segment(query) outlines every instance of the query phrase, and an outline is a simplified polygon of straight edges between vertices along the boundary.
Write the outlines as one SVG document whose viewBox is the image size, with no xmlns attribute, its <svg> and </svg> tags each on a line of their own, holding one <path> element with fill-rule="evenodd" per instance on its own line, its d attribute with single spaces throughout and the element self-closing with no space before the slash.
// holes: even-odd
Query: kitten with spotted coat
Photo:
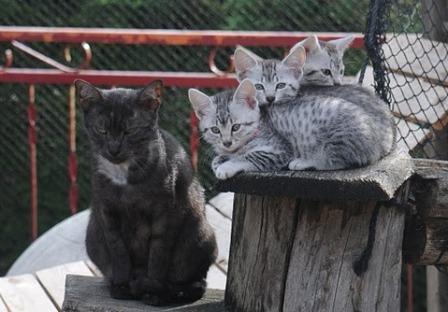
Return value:
<svg viewBox="0 0 448 312">
<path fill-rule="evenodd" d="M 279 137 L 277 133 L 265 124 L 265 120 L 260 119 L 260 113 L 256 95 L 256 89 L 250 81 L 246 79 L 240 83 L 236 91 L 227 90 L 210 97 L 198 90 L 194 89 L 189 89 L 189 98 L 195 112 L 200 121 L 200 130 L 205 140 L 213 146 L 218 156 L 212 160 L 212 169 L 218 179 L 227 179 L 240 172 L 249 171 L 273 171 L 285 168 L 293 156 L 289 143 Z"/>
<path fill-rule="evenodd" d="M 263 113 L 268 118 L 271 127 L 290 143 L 293 149 L 295 159 L 290 162 L 288 166 L 291 170 L 303 170 L 313 168 L 319 170 L 334 170 L 365 166 L 374 163 L 389 153 L 393 149 L 396 131 L 392 116 L 386 104 L 375 95 L 369 91 L 358 86 L 348 86 L 322 87 L 301 91 L 300 84 L 306 57 L 305 49 L 300 45 L 295 47 L 283 60 L 264 60 L 259 57 L 255 58 L 253 53 L 247 53 L 247 49 L 236 49 L 235 54 L 235 65 L 238 79 L 250 79 L 254 84 L 257 90 L 257 97 Z M 322 90 L 327 87 L 327 91 Z"/>
<path fill-rule="evenodd" d="M 214 234 L 205 217 L 205 205 L 203 189 L 194 176 L 189 158 L 179 143 L 172 135 L 158 127 L 158 113 L 161 101 L 162 84 L 158 80 L 139 90 L 123 89 L 101 90 L 84 81 L 75 81 L 79 104 L 83 111 L 85 128 L 89 139 L 92 153 L 92 207 L 86 237 L 86 247 L 88 255 L 104 275 L 109 284 L 111 296 L 117 299 L 139 299 L 150 305 L 164 305 L 200 299 L 205 292 L 207 271 L 216 258 L 217 249 Z"/>
<path fill-rule="evenodd" d="M 303 70 L 303 77 L 301 81 L 301 85 L 317 85 L 322 86 L 341 85 L 345 71 L 345 66 L 343 61 L 344 53 L 353 41 L 354 36 L 350 35 L 342 38 L 328 41 L 320 41 L 317 36 L 313 35 L 296 44 L 290 51 L 293 51 L 296 47 L 301 46 L 306 49 L 306 61 Z"/>
</svg>

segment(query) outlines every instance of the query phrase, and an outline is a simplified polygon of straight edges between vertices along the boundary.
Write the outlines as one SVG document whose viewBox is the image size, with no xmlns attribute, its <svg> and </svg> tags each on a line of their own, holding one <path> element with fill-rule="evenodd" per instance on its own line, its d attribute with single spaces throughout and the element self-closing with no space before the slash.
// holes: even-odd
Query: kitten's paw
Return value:
<svg viewBox="0 0 448 312">
<path fill-rule="evenodd" d="M 227 179 L 232 177 L 243 170 L 240 166 L 236 166 L 230 162 L 226 162 L 217 167 L 216 171 L 215 169 L 215 174 L 217 178 L 222 180 Z"/>
<path fill-rule="evenodd" d="M 299 171 L 308 170 L 316 170 L 316 164 L 312 161 L 302 159 L 298 158 L 291 161 L 288 165 L 289 170 Z"/>
<path fill-rule="evenodd" d="M 145 304 L 155 306 L 160 306 L 169 305 L 171 302 L 170 298 L 169 298 L 165 295 L 159 294 L 147 293 L 142 296 L 142 300 Z"/>
<path fill-rule="evenodd" d="M 211 165 L 213 172 L 216 172 L 217 169 L 220 165 L 229 160 L 229 157 L 225 155 L 218 155 L 220 156 L 216 156 L 212 161 Z"/>
<path fill-rule="evenodd" d="M 131 292 L 130 288 L 128 284 L 111 284 L 110 287 L 110 293 L 112 298 L 117 299 L 133 299 L 134 297 Z"/>
</svg>

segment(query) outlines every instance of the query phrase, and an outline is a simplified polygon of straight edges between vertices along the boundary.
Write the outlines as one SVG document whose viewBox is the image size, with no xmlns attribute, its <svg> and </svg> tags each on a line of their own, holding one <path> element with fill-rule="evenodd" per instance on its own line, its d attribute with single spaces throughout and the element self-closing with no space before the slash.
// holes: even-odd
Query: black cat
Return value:
<svg viewBox="0 0 448 312">
<path fill-rule="evenodd" d="M 84 123 L 91 145 L 93 165 L 92 188 L 92 211 L 87 231 L 86 243 L 88 255 L 109 281 L 111 296 L 120 299 L 140 299 L 152 306 L 194 301 L 202 297 L 206 288 L 206 275 L 217 254 L 216 242 L 212 229 L 205 219 L 203 189 L 194 177 L 189 158 L 181 146 L 172 135 L 158 127 L 158 111 L 161 101 L 162 82 L 157 80 L 141 90 L 121 89 L 101 90 L 82 80 L 76 80 L 78 102 L 84 113 Z"/>
</svg>

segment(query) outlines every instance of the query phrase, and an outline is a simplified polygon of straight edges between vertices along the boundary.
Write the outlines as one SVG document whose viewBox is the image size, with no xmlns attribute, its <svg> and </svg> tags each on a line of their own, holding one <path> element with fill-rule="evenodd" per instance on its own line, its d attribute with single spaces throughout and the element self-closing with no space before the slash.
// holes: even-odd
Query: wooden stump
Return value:
<svg viewBox="0 0 448 312">
<path fill-rule="evenodd" d="M 404 209 L 396 206 L 405 195 L 406 182 L 412 173 L 412 162 L 403 154 L 394 154 L 374 166 L 362 169 L 333 172 L 285 172 L 272 175 L 252 173 L 238 176 L 221 184 L 221 190 L 231 190 L 237 193 L 235 197 L 231 247 L 225 302 L 230 311 L 308 312 L 313 311 L 400 311 L 400 299 L 401 253 L 405 218 Z M 238 192 L 241 187 L 245 192 Z"/>
</svg>

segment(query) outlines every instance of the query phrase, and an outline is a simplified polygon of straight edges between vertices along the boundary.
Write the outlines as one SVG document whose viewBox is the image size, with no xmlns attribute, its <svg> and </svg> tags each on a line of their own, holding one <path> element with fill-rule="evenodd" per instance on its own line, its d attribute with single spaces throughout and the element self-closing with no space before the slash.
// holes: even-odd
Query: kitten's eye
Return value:
<svg viewBox="0 0 448 312">
<path fill-rule="evenodd" d="M 221 133 L 220 132 L 219 128 L 215 126 L 213 127 L 211 127 L 211 129 L 212 133 L 217 134 Z"/>
<path fill-rule="evenodd" d="M 255 84 L 255 88 L 258 90 L 264 90 L 264 86 L 261 84 Z"/>
<path fill-rule="evenodd" d="M 282 89 L 286 87 L 286 84 L 284 83 L 279 83 L 276 85 L 276 89 Z"/>
<path fill-rule="evenodd" d="M 331 74 L 331 70 L 327 69 L 325 69 L 321 71 L 325 74 L 323 75 L 330 76 Z"/>
<path fill-rule="evenodd" d="M 239 130 L 241 126 L 240 124 L 234 124 L 232 127 L 232 131 L 235 132 Z"/>
<path fill-rule="evenodd" d="M 131 134 L 137 131 L 139 129 L 136 127 L 132 128 L 127 128 L 124 132 L 124 134 Z"/>
</svg>

